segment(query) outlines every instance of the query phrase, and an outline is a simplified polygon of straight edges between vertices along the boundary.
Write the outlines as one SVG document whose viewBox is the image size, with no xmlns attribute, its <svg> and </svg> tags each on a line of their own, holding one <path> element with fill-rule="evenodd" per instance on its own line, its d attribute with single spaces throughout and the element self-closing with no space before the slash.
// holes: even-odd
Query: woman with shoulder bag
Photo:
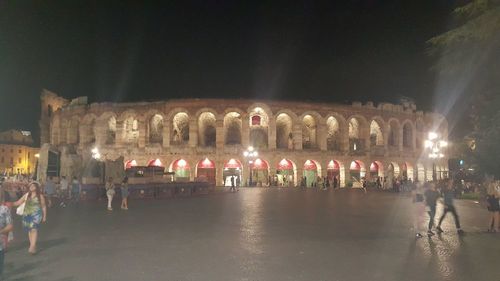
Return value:
<svg viewBox="0 0 500 281">
<path fill-rule="evenodd" d="M 36 182 L 33 182 L 29 184 L 28 192 L 24 195 L 17 201 L 12 205 L 17 206 L 24 204 L 24 209 L 23 207 L 16 213 L 22 215 L 22 220 L 23 226 L 28 232 L 30 246 L 28 251 L 31 255 L 36 253 L 36 246 L 38 235 L 38 230 L 40 226 L 41 222 L 46 222 L 47 212 L 46 208 L 45 199 L 41 192 L 40 184 Z"/>
</svg>

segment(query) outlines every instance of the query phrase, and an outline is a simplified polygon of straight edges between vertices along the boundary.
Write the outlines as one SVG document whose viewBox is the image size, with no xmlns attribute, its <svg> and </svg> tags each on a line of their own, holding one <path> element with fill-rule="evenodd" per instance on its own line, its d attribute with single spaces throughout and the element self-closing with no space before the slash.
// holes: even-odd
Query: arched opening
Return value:
<svg viewBox="0 0 500 281">
<path fill-rule="evenodd" d="M 259 107 L 255 107 L 250 113 L 250 135 L 249 133 L 250 141 L 250 145 L 258 149 L 266 149 L 268 146 L 268 125 L 269 121 L 268 116 L 263 109 Z"/>
<path fill-rule="evenodd" d="M 403 178 L 404 179 L 411 180 L 415 179 L 414 178 L 413 166 L 409 163 L 407 162 L 405 162 L 400 165 L 401 170 L 401 174 Z"/>
<path fill-rule="evenodd" d="M 178 181 L 189 181 L 190 179 L 190 167 L 187 161 L 183 159 L 177 159 L 170 165 L 169 170 L 170 172 L 174 172 L 175 174 L 175 180 Z"/>
<path fill-rule="evenodd" d="M 225 139 L 225 144 L 228 145 L 240 145 L 241 143 L 241 133 L 242 123 L 241 116 L 239 113 L 235 112 L 230 112 L 225 115 L 224 119 Z"/>
<path fill-rule="evenodd" d="M 200 115 L 198 121 L 198 129 L 199 145 L 205 147 L 215 147 L 216 143 L 216 119 L 214 114 L 210 112 L 205 112 Z"/>
<path fill-rule="evenodd" d="M 163 140 L 163 116 L 159 114 L 155 114 L 150 118 L 149 123 L 149 143 L 154 144 L 152 143 L 157 143 L 162 144 Z"/>
<path fill-rule="evenodd" d="M 283 159 L 278 163 L 276 172 L 277 178 L 277 182 L 279 186 L 293 187 L 295 184 L 296 166 L 294 162 L 293 164 L 293 161 L 287 159 Z"/>
<path fill-rule="evenodd" d="M 372 119 L 370 126 L 370 146 L 383 146 L 384 144 L 384 142 L 382 130 L 380 125 L 377 121 L 373 120 Z"/>
<path fill-rule="evenodd" d="M 187 144 L 189 140 L 189 117 L 187 113 L 183 112 L 178 112 L 174 117 L 172 121 L 171 140 L 171 144 L 174 145 L 180 145 Z"/>
<path fill-rule="evenodd" d="M 303 167 L 303 183 L 304 183 L 306 187 L 316 187 L 318 183 L 318 177 L 321 177 L 321 170 L 318 162 L 314 160 L 306 160 Z"/>
<path fill-rule="evenodd" d="M 125 162 L 124 165 L 125 170 L 130 169 L 134 167 L 137 167 L 138 165 L 136 160 L 129 160 Z"/>
<path fill-rule="evenodd" d="M 353 185 L 353 187 L 361 187 L 361 179 L 365 177 L 366 171 L 363 162 L 359 160 L 355 160 L 350 163 L 350 175 Z"/>
<path fill-rule="evenodd" d="M 288 114 L 284 113 L 282 113 L 277 116 L 276 121 L 276 147 L 279 149 L 293 149 L 293 144 L 292 125 L 293 123 L 291 118 Z"/>
<path fill-rule="evenodd" d="M 339 123 L 335 117 L 332 116 L 328 118 L 326 123 L 327 127 L 327 149 L 330 151 L 340 151 L 340 128 Z"/>
<path fill-rule="evenodd" d="M 393 120 L 389 122 L 388 141 L 388 146 L 397 147 L 399 144 L 399 139 L 398 134 L 399 130 L 399 126 L 396 121 Z"/>
<path fill-rule="evenodd" d="M 235 159 L 230 159 L 224 164 L 223 177 L 224 182 L 224 186 L 241 186 L 241 185 L 242 177 L 241 179 L 242 171 L 242 165 L 240 161 Z"/>
<path fill-rule="evenodd" d="M 150 167 L 164 167 L 163 164 L 160 159 L 156 158 L 158 159 L 152 159 L 148 161 L 147 166 Z"/>
<path fill-rule="evenodd" d="M 139 133 L 139 127 L 138 120 L 131 116 L 124 120 L 124 125 L 123 123 L 124 128 L 123 133 L 123 139 L 125 143 L 130 144 L 136 144 L 138 143 Z"/>
<path fill-rule="evenodd" d="M 392 189 L 395 181 L 399 176 L 400 174 L 399 164 L 393 162 L 389 164 L 387 168 L 386 179 L 386 185 L 385 185 L 388 189 Z"/>
<path fill-rule="evenodd" d="M 345 183 L 345 177 L 344 179 L 345 172 L 342 163 L 336 160 L 330 160 L 330 161 L 327 166 L 327 178 L 329 182 L 329 183 L 333 188 L 337 188 L 344 185 Z"/>
<path fill-rule="evenodd" d="M 408 148 L 413 148 L 413 130 L 410 124 L 409 123 L 405 123 L 403 127 L 403 147 Z"/>
<path fill-rule="evenodd" d="M 351 152 L 358 151 L 363 149 L 363 147 L 360 134 L 360 121 L 356 118 L 352 117 L 349 121 L 349 149 Z"/>
<path fill-rule="evenodd" d="M 109 145 L 114 144 L 115 144 L 116 136 L 116 118 L 113 116 L 112 116 L 107 120 L 106 125 L 106 133 L 105 144 Z"/>
<path fill-rule="evenodd" d="M 196 180 L 199 181 L 208 182 L 214 185 L 216 184 L 216 180 L 215 178 L 216 176 L 215 163 L 207 158 L 203 159 L 205 160 L 201 160 L 197 163 L 196 168 Z"/>
<path fill-rule="evenodd" d="M 308 149 L 317 148 L 317 129 L 316 120 L 310 115 L 306 115 L 303 117 L 302 124 L 302 129 L 303 147 L 304 149 Z"/>
<path fill-rule="evenodd" d="M 252 181 L 255 185 L 260 186 L 264 186 L 269 184 L 269 167 L 267 161 L 257 158 L 256 160 L 251 163 L 250 162 L 252 174 Z"/>
<path fill-rule="evenodd" d="M 370 164 L 370 178 L 374 180 L 375 180 L 380 177 L 384 177 L 384 169 L 383 164 L 379 161 L 375 161 Z"/>
<path fill-rule="evenodd" d="M 82 125 L 82 136 L 83 144 L 85 145 L 89 145 L 94 144 L 96 139 L 95 136 L 95 118 L 92 117 L 90 120 L 86 120 Z"/>
</svg>

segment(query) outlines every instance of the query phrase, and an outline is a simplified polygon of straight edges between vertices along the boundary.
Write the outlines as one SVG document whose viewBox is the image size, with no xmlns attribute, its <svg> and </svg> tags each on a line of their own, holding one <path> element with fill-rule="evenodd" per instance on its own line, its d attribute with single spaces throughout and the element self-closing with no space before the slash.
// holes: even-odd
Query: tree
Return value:
<svg viewBox="0 0 500 281">
<path fill-rule="evenodd" d="M 459 20 L 459 24 L 454 28 L 429 40 L 429 54 L 439 58 L 434 69 L 452 90 L 448 93 L 449 97 L 447 102 L 450 114 L 449 119 L 461 120 L 456 137 L 472 139 L 475 144 L 471 149 L 472 160 L 481 173 L 493 175 L 497 178 L 500 178 L 500 129 L 500 0 L 474 0 L 469 3 L 454 10 L 453 14 Z"/>
</svg>

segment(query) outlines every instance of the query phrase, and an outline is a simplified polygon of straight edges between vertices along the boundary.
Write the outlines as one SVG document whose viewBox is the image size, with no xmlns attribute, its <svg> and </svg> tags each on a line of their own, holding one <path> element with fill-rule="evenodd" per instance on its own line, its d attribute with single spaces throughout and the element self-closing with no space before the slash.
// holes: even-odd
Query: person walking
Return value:
<svg viewBox="0 0 500 281">
<path fill-rule="evenodd" d="M 438 233 L 442 233 L 443 231 L 441 228 L 442 221 L 443 221 L 445 217 L 448 212 L 451 212 L 454 218 L 455 224 L 457 231 L 458 234 L 462 234 L 464 233 L 460 226 L 459 218 L 454 205 L 454 198 L 455 194 L 453 188 L 453 184 L 454 184 L 453 180 L 448 180 L 447 184 L 444 187 L 443 195 L 444 203 L 444 210 L 442 215 L 439 220 L 438 225 L 436 229 Z"/>
<path fill-rule="evenodd" d="M 230 190 L 230 192 L 236 191 L 235 184 L 235 176 L 231 176 L 230 181 L 231 185 Z"/>
<path fill-rule="evenodd" d="M 126 175 L 123 180 L 120 188 L 121 190 L 121 194 L 122 200 L 121 205 L 121 209 L 126 210 L 128 210 L 128 201 L 129 191 L 128 182 L 128 178 Z"/>
<path fill-rule="evenodd" d="M 81 191 L 81 185 L 76 176 L 74 176 L 71 185 L 70 197 L 72 201 L 79 202 Z"/>
<path fill-rule="evenodd" d="M 362 189 L 366 195 L 367 191 L 367 183 L 366 178 L 363 177 L 361 180 L 362 185 Z"/>
<path fill-rule="evenodd" d="M 3 273 L 4 263 L 6 244 L 6 239 L 11 232 L 13 228 L 12 219 L 11 215 L 10 210 L 7 206 L 3 205 L 4 201 L 4 191 L 2 188 L 0 191 L 0 249 L 0 280 L 3 280 Z"/>
<path fill-rule="evenodd" d="M 55 194 L 55 184 L 54 184 L 52 176 L 49 176 L 46 181 L 45 183 L 44 190 L 46 198 L 48 202 L 48 207 L 50 208 L 52 205 L 52 200 Z"/>
<path fill-rule="evenodd" d="M 436 187 L 434 183 L 428 183 L 427 186 L 426 190 L 424 193 L 426 207 L 429 217 L 428 229 L 427 233 L 429 237 L 430 236 L 434 235 L 434 233 L 432 229 L 434 225 L 434 220 L 435 218 L 437 201 L 439 197 L 439 193 L 436 189 Z"/>
<path fill-rule="evenodd" d="M 487 208 L 491 215 L 489 227 L 488 232 L 500 232 L 500 212 L 499 195 L 495 187 L 495 183 L 493 182 L 489 184 L 488 189 L 488 193 L 486 197 Z"/>
<path fill-rule="evenodd" d="M 23 226 L 28 232 L 28 234 L 30 245 L 28 252 L 31 254 L 36 254 L 36 245 L 38 237 L 38 230 L 40 226 L 41 222 L 46 222 L 47 214 L 46 206 L 44 197 L 41 193 L 41 189 L 39 183 L 33 182 L 29 184 L 28 192 L 23 195 L 20 199 L 13 204 L 15 206 L 19 206 L 24 203 L 24 209 L 22 215 L 22 222 Z"/>
<path fill-rule="evenodd" d="M 109 177 L 107 182 L 105 186 L 107 199 L 108 199 L 108 208 L 107 206 L 108 211 L 112 211 L 112 201 L 115 194 L 115 186 L 113 182 L 113 178 L 111 177 Z"/>
<path fill-rule="evenodd" d="M 416 234 L 416 238 L 421 238 L 424 236 L 419 232 L 421 224 L 422 226 L 423 216 L 425 211 L 424 194 L 422 185 L 421 185 L 418 181 L 412 191 L 412 195 L 414 211 L 414 229 Z"/>
<path fill-rule="evenodd" d="M 63 176 L 60 181 L 60 199 L 61 201 L 60 206 L 62 207 L 66 207 L 66 203 L 65 202 L 68 195 L 68 191 L 69 183 L 65 176 Z"/>
</svg>

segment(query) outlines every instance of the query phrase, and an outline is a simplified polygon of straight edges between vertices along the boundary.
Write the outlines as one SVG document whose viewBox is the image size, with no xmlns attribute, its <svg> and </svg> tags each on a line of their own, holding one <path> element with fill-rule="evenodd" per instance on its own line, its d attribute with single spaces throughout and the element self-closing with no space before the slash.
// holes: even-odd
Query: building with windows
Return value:
<svg viewBox="0 0 500 281">
<path fill-rule="evenodd" d="M 415 105 L 409 102 L 399 104 L 381 103 L 375 106 L 372 102 L 345 104 L 281 101 L 265 101 L 234 99 L 178 99 L 153 102 L 117 103 L 87 103 L 86 97 L 70 101 L 45 90 L 41 96 L 41 118 L 40 122 L 42 151 L 41 160 L 41 172 L 46 171 L 49 165 L 49 152 L 58 157 L 59 174 L 69 176 L 85 173 L 93 168 L 89 167 L 94 160 L 105 161 L 119 161 L 124 170 L 141 170 L 137 167 L 153 167 L 173 174 L 176 180 L 207 180 L 219 185 L 230 185 L 232 180 L 242 184 L 252 183 L 258 185 L 273 184 L 295 186 L 305 179 L 308 186 L 314 185 L 319 178 L 338 179 L 341 185 L 358 185 L 361 178 L 373 180 L 379 177 L 392 178 L 403 177 L 415 180 L 431 180 L 433 175 L 446 176 L 448 163 L 446 154 L 438 159 L 431 159 L 424 145 L 428 133 L 432 131 L 446 141 L 448 132 L 446 119 L 441 114 L 417 111 Z M 251 146 L 258 154 L 246 158 L 244 152 Z"/>
<path fill-rule="evenodd" d="M 29 175 L 34 173 L 36 167 L 38 148 L 34 147 L 34 144 L 31 132 L 27 131 L 14 130 L 11 130 L 0 133 L 0 174 L 5 175 L 11 175 L 20 174 Z"/>
</svg>

